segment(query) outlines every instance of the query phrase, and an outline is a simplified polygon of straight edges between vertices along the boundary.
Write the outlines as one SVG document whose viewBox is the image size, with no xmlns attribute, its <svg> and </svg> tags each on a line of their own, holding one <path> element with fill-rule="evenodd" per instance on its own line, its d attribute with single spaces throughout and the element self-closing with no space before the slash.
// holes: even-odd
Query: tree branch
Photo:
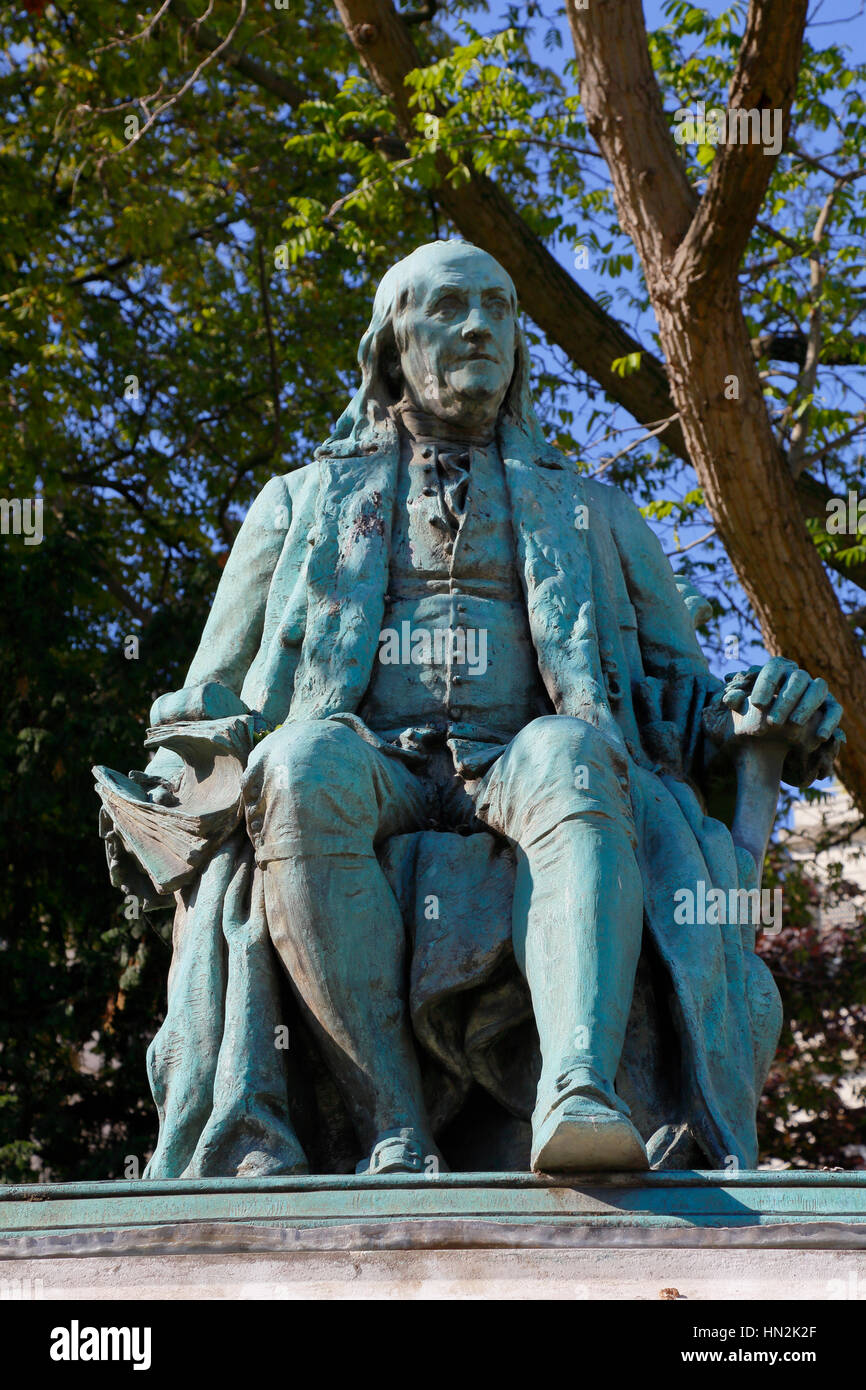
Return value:
<svg viewBox="0 0 866 1390">
<path fill-rule="evenodd" d="M 778 157 L 767 153 L 764 144 L 751 140 L 741 143 L 720 145 L 712 165 L 706 190 L 673 269 L 699 280 L 705 293 L 739 267 Z M 808 0 L 750 0 L 746 28 L 728 95 L 728 111 L 767 111 L 781 113 L 782 144 L 787 137 L 800 64 Z"/>
<path fill-rule="evenodd" d="M 823 319 L 821 298 L 826 269 L 820 248 L 835 200 L 845 181 L 837 179 L 824 202 L 813 231 L 814 254 L 810 258 L 810 296 L 811 304 L 806 352 L 797 387 L 797 401 L 807 401 L 814 395 L 821 352 Z M 791 435 L 788 460 L 792 474 L 797 477 L 806 465 L 806 450 L 809 410 L 808 404 L 800 416 L 795 420 Z"/>
<path fill-rule="evenodd" d="M 755 359 L 765 357 L 772 361 L 787 362 L 802 366 L 805 361 L 808 342 L 807 336 L 801 332 L 783 333 L 774 331 L 761 334 L 752 339 L 752 349 Z M 824 346 L 821 356 L 822 365 L 833 365 L 866 366 L 866 354 L 856 349 L 866 349 L 866 336 L 846 334 L 838 336 L 832 344 Z"/>
<path fill-rule="evenodd" d="M 641 0 L 594 0 L 589 10 L 576 7 L 575 0 L 567 0 L 566 6 L 578 55 L 581 98 L 589 130 L 604 154 L 612 180 L 617 212 L 624 231 L 632 238 L 643 260 L 668 260 L 680 246 L 693 220 L 698 198 L 687 177 L 683 161 L 678 156 L 650 58 Z M 639 204 L 633 193 L 640 188 Z"/>
<path fill-rule="evenodd" d="M 272 402 L 274 415 L 273 430 L 273 446 L 275 453 L 279 454 L 282 447 L 282 430 L 280 406 L 280 382 L 275 343 L 271 319 L 269 293 L 261 237 L 257 233 L 256 242 L 256 250 L 260 290 L 264 322 L 267 336 Z"/>
<path fill-rule="evenodd" d="M 204 23 L 199 23 L 185 0 L 173 0 L 172 10 L 189 26 L 188 31 L 195 45 L 205 52 L 216 53 L 226 66 L 235 68 L 238 72 L 294 108 L 301 104 L 306 98 L 300 88 L 289 79 L 277 73 L 257 60 L 227 45 L 217 32 Z"/>
</svg>

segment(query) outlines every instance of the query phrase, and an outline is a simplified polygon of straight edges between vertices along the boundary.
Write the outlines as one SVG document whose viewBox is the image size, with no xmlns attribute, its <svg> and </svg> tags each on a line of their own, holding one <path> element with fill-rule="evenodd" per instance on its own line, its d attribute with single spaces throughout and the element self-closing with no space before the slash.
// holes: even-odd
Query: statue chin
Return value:
<svg viewBox="0 0 866 1390">
<path fill-rule="evenodd" d="M 498 381 L 493 388 L 489 382 L 470 375 L 463 370 L 456 381 L 453 377 L 434 394 L 423 393 L 423 410 L 446 423 L 468 429 L 493 428 L 507 388 L 502 388 Z"/>
<path fill-rule="evenodd" d="M 484 402 L 498 409 L 507 389 L 508 380 L 503 381 L 501 368 L 496 362 L 478 361 L 460 365 L 459 369 L 448 376 L 448 387 L 456 398 L 477 403 Z"/>
</svg>

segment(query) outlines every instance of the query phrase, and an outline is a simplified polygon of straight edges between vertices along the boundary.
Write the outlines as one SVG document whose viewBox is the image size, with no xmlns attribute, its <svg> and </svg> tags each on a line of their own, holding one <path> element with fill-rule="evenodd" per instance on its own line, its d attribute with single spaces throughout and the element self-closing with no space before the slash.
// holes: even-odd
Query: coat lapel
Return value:
<svg viewBox="0 0 866 1390">
<path fill-rule="evenodd" d="M 576 511 L 583 498 L 578 479 L 565 471 L 556 452 L 548 447 L 538 458 L 527 461 L 527 439 L 514 427 L 501 430 L 500 441 L 512 512 L 512 520 L 527 603 L 531 636 L 538 656 L 541 674 L 556 712 L 582 718 L 599 728 L 621 749 L 624 741 L 608 703 L 599 648 L 592 568 L 585 526 L 586 514 Z"/>
<path fill-rule="evenodd" d="M 306 633 L 297 670 L 289 719 L 325 718 L 330 713 L 355 710 L 369 684 L 383 617 L 399 453 L 395 440 L 363 455 L 320 458 L 321 479 L 313 526 L 307 540 L 313 547 L 307 573 L 308 601 Z"/>
</svg>

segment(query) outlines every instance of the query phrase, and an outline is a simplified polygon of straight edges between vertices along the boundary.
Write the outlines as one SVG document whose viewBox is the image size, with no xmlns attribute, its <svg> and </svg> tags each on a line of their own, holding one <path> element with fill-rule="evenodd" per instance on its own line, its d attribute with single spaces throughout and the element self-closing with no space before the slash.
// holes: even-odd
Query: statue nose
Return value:
<svg viewBox="0 0 866 1390">
<path fill-rule="evenodd" d="M 466 338 L 489 337 L 491 334 L 491 330 L 485 318 L 477 310 L 473 310 L 468 317 L 463 326 L 462 335 Z"/>
</svg>

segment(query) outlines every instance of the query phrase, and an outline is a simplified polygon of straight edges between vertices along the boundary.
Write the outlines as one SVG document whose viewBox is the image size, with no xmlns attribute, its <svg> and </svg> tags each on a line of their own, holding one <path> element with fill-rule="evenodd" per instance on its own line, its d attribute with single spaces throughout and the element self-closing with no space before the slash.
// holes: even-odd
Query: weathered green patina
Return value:
<svg viewBox="0 0 866 1390">
<path fill-rule="evenodd" d="M 578 1180 L 526 1174 L 442 1174 L 431 1180 L 403 1173 L 380 1177 L 331 1176 L 245 1179 L 173 1180 L 43 1185 L 35 1198 L 32 1187 L 0 1188 L 0 1260 L 98 1255 L 347 1249 L 377 1249 L 658 1245 L 863 1250 L 866 1246 L 866 1174 L 738 1171 L 587 1175 Z"/>
<path fill-rule="evenodd" d="M 232 551 L 184 688 L 155 702 L 147 744 L 160 750 L 137 782 L 103 774 L 104 829 L 115 883 L 154 901 L 176 894 L 175 941 L 166 1019 L 147 1056 L 161 1131 L 146 1177 L 165 1179 L 278 1174 L 462 1170 L 557 1172 L 756 1164 L 755 1110 L 781 1026 L 778 992 L 754 949 L 754 898 L 781 777 L 802 785 L 832 766 L 841 712 L 823 685 L 781 658 L 722 683 L 711 675 L 693 631 L 701 598 L 677 582 L 651 530 L 621 491 L 588 478 L 545 441 L 531 404 L 528 357 L 511 280 L 489 256 L 462 242 L 423 246 L 384 276 L 360 352 L 361 388 L 309 465 L 268 483 L 251 508 Z M 682 893 L 715 904 L 703 922 L 681 920 Z"/>
</svg>

